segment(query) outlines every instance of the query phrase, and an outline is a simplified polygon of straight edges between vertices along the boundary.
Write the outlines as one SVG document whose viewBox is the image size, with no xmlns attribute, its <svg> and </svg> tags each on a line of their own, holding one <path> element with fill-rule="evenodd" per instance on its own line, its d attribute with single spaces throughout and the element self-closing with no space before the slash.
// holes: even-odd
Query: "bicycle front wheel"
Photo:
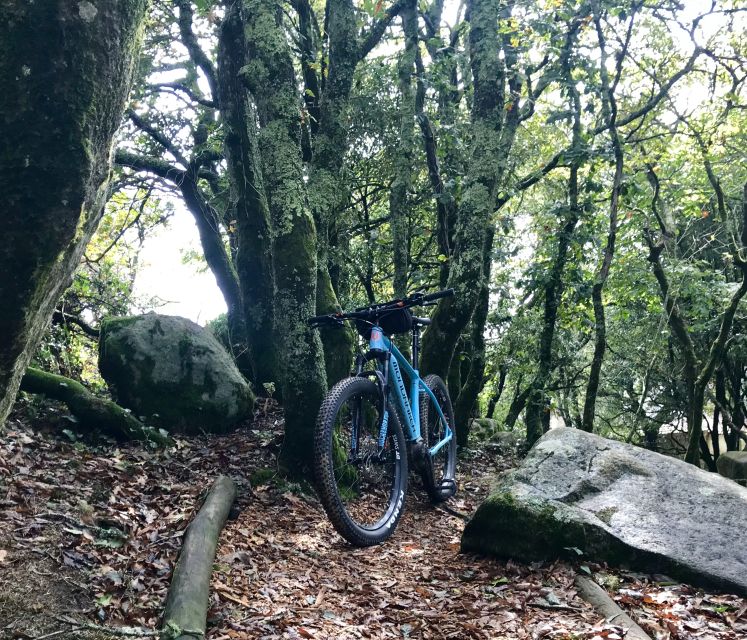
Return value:
<svg viewBox="0 0 747 640">
<path fill-rule="evenodd" d="M 381 391 L 372 380 L 361 377 L 352 377 L 338 382 L 325 397 L 320 409 L 315 432 L 314 469 L 317 488 L 323 507 L 338 533 L 353 545 L 362 547 L 381 543 L 392 534 L 402 514 L 408 479 L 406 443 L 399 419 L 393 407 L 389 406 L 387 412 L 387 424 L 383 424 Z"/>
</svg>

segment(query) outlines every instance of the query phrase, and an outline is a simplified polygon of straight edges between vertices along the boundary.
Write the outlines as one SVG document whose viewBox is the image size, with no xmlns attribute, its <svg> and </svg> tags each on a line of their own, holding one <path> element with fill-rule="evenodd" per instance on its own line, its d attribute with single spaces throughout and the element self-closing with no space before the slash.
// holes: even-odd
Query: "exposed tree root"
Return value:
<svg viewBox="0 0 747 640">
<path fill-rule="evenodd" d="M 169 437 L 158 430 L 146 426 L 124 409 L 112 401 L 95 396 L 80 383 L 68 378 L 29 367 L 23 377 L 20 389 L 30 393 L 41 394 L 65 403 L 78 420 L 81 427 L 85 430 L 99 430 L 120 440 L 132 440 L 149 441 L 164 446 L 170 443 Z"/>
<path fill-rule="evenodd" d="M 625 613 L 612 599 L 603 588 L 591 579 L 584 576 L 578 575 L 575 579 L 575 584 L 578 589 L 578 595 L 594 607 L 610 623 L 624 628 L 626 640 L 651 640 L 650 636 Z"/>
<path fill-rule="evenodd" d="M 166 604 L 163 622 L 163 635 L 178 640 L 202 640 L 205 634 L 207 613 L 209 602 L 209 590 L 212 568 L 219 536 L 237 495 L 237 490 L 233 481 L 225 476 L 218 476 L 197 515 L 187 529 L 178 561 L 174 570 Z"/>
</svg>

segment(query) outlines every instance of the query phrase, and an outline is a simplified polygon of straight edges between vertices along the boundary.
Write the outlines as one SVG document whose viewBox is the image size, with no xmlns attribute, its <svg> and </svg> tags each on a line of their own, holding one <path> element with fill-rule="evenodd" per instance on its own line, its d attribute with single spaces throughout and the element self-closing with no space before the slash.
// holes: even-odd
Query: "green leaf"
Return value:
<svg viewBox="0 0 747 640">
<path fill-rule="evenodd" d="M 111 602 L 112 598 L 112 594 L 104 594 L 96 599 L 96 604 L 101 607 L 105 607 L 109 605 Z"/>
</svg>

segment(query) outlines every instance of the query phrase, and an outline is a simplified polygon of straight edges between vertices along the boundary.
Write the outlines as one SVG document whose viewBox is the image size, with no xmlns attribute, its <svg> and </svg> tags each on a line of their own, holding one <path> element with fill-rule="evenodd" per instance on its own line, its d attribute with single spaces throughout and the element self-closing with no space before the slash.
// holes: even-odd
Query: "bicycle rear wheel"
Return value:
<svg viewBox="0 0 747 640">
<path fill-rule="evenodd" d="M 455 479 L 457 450 L 454 415 L 451 402 L 446 385 L 438 375 L 429 375 L 422 381 L 433 393 L 452 433 L 450 441 L 431 457 L 428 464 L 424 465 L 421 473 L 426 490 L 433 502 L 443 502 L 456 493 L 457 487 Z M 446 426 L 430 395 L 421 389 L 419 394 L 421 434 L 429 449 L 441 441 L 446 435 Z"/>
<path fill-rule="evenodd" d="M 337 383 L 326 396 L 319 411 L 315 434 L 314 469 L 318 492 L 326 513 L 340 535 L 355 546 L 370 546 L 384 541 L 392 534 L 402 513 L 408 478 L 406 443 L 396 411 L 390 405 L 387 412 L 388 420 L 386 427 L 382 427 L 382 401 L 380 389 L 372 380 L 361 377 L 345 378 Z"/>
</svg>

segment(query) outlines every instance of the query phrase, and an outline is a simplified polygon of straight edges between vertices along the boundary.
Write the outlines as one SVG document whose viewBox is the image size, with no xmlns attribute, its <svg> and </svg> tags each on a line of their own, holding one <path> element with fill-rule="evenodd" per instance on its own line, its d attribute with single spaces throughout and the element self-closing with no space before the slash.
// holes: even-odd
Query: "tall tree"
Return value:
<svg viewBox="0 0 747 640">
<path fill-rule="evenodd" d="M 456 297 L 440 300 L 432 317 L 432 323 L 423 335 L 421 368 L 446 378 L 460 334 L 471 318 L 484 276 L 482 259 L 485 236 L 496 199 L 499 180 L 505 168 L 505 156 L 502 136 L 506 122 L 506 86 L 509 75 L 514 94 L 521 86 L 521 81 L 509 65 L 512 58 L 510 49 L 502 54 L 498 20 L 506 21 L 510 18 L 515 2 L 494 2 L 490 0 L 470 0 L 467 5 L 470 24 L 469 49 L 474 91 L 471 116 L 472 134 L 471 154 L 466 171 L 462 196 L 459 206 L 454 251 L 447 284 L 455 289 Z"/>
<path fill-rule="evenodd" d="M 592 433 L 601 368 L 606 350 L 606 326 L 605 311 L 602 294 L 608 278 L 614 255 L 617 233 L 620 198 L 623 178 L 624 158 L 622 143 L 617 126 L 618 109 L 615 91 L 621 77 L 638 7 L 633 5 L 626 34 L 621 49 L 615 57 L 616 61 L 614 77 L 610 79 L 607 67 L 608 57 L 606 41 L 603 29 L 601 11 L 599 2 L 595 1 L 592 5 L 593 18 L 600 52 L 599 70 L 601 82 L 601 99 L 604 124 L 608 131 L 614 160 L 614 171 L 611 188 L 609 211 L 609 227 L 605 246 L 592 289 L 592 298 L 595 326 L 595 337 L 594 350 L 586 390 L 581 428 Z"/>
<path fill-rule="evenodd" d="M 101 216 L 106 199 L 112 138 L 121 120 L 139 44 L 140 31 L 147 0 L 125 0 L 115 3 L 70 2 L 51 0 L 47 2 L 3 2 L 0 6 L 0 83 L 8 89 L 0 97 L 0 181 L 5 203 L 3 244 L 0 250 L 0 301 L 0 424 L 5 420 L 36 345 L 50 321 L 54 306 L 70 278 Z"/>
</svg>

